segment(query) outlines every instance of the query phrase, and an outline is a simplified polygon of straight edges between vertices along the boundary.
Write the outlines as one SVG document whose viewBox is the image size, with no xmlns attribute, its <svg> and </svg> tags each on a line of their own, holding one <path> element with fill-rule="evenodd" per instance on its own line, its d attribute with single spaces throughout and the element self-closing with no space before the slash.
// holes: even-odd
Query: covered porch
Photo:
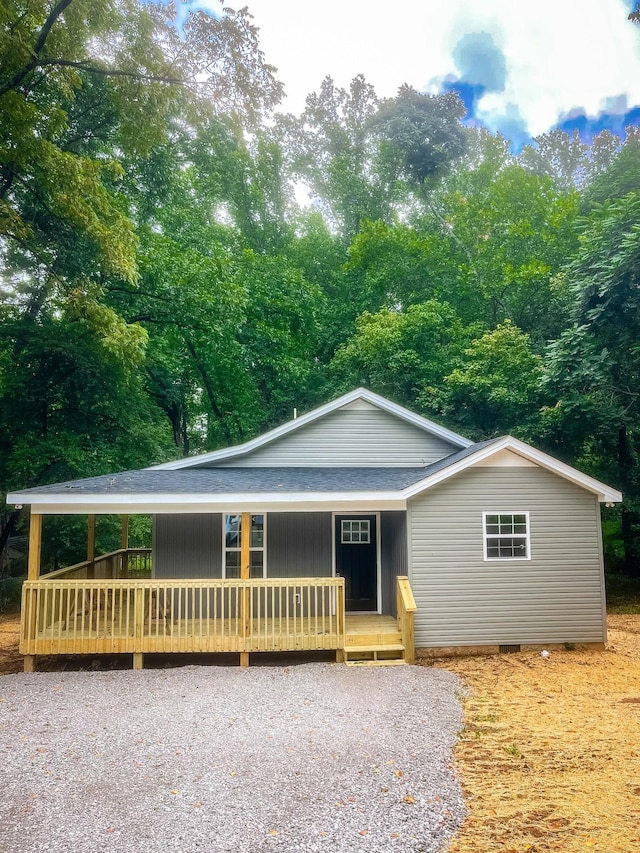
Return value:
<svg viewBox="0 0 640 853">
<path fill-rule="evenodd" d="M 415 605 L 407 576 L 395 576 L 394 613 L 348 613 L 346 604 L 344 576 L 252 577 L 251 513 L 242 513 L 238 546 L 239 577 L 199 578 L 158 578 L 153 568 L 154 550 L 128 548 L 128 516 L 123 516 L 121 548 L 105 555 L 95 556 L 95 516 L 89 516 L 86 561 L 40 576 L 41 514 L 31 514 L 29 574 L 23 588 L 21 642 L 26 672 L 35 669 L 38 656 L 65 655 L 131 654 L 134 668 L 143 668 L 145 654 L 210 653 L 237 653 L 241 665 L 249 666 L 250 654 L 262 652 L 335 652 L 336 660 L 359 665 L 413 662 L 413 617 Z M 304 566 L 298 566 L 299 575 L 304 575 Z"/>
</svg>

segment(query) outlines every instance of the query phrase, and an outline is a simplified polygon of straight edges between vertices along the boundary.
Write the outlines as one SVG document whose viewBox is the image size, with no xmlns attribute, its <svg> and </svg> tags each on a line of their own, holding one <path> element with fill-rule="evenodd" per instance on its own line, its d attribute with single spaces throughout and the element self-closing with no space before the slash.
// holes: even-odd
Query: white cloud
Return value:
<svg viewBox="0 0 640 853">
<path fill-rule="evenodd" d="M 309 92 L 318 90 L 321 80 L 329 73 L 340 86 L 347 86 L 355 75 L 362 72 L 380 95 L 391 96 L 404 81 L 422 90 L 434 79 L 456 72 L 451 52 L 460 36 L 472 31 L 488 31 L 505 54 L 508 81 L 504 93 L 488 95 L 482 107 L 494 114 L 507 111 L 507 104 L 516 104 L 531 133 L 542 133 L 575 106 L 596 114 L 608 98 L 626 94 L 629 105 L 640 104 L 640 28 L 627 22 L 628 4 L 621 0 L 538 0 L 529 4 L 507 0 L 404 0 L 393 7 L 378 0 L 345 0 L 338 5 L 308 0 L 248 0 L 249 9 L 261 31 L 261 44 L 268 61 L 277 66 L 289 96 L 283 108 L 299 113 Z"/>
</svg>

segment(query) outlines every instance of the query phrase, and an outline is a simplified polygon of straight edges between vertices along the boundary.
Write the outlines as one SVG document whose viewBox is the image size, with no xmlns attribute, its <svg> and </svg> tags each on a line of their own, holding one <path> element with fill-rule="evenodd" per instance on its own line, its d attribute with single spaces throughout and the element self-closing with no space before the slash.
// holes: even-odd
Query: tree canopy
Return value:
<svg viewBox="0 0 640 853">
<path fill-rule="evenodd" d="M 173 4 L 117 0 L 9 0 L 0 7 L 0 473 L 1 491 L 154 463 L 242 441 L 360 383 L 478 440 L 508 432 L 535 442 L 624 491 L 626 503 L 606 516 L 619 535 L 624 571 L 640 575 L 639 379 L 640 136 L 634 127 L 622 138 L 605 131 L 589 142 L 554 129 L 513 155 L 505 138 L 463 123 L 465 108 L 456 94 L 426 95 L 404 85 L 393 98 L 381 99 L 361 74 L 343 89 L 327 76 L 299 116 L 277 112 L 283 89 L 261 49 L 249 12 L 226 10 L 217 17 L 193 10 L 178 32 Z M 19 513 L 4 509 L 0 548 L 19 523 Z"/>
</svg>

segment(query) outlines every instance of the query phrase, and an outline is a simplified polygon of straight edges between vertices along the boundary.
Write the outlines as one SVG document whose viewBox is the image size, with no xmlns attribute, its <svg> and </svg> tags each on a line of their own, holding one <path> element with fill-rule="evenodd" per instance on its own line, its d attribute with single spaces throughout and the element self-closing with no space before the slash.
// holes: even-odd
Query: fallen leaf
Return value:
<svg viewBox="0 0 640 853">
<path fill-rule="evenodd" d="M 271 836 L 277 836 L 281 833 L 279 831 L 275 829 L 272 829 L 268 831 Z"/>
<path fill-rule="evenodd" d="M 369 835 L 368 834 L 369 830 L 367 829 L 362 829 L 359 834 L 363 836 Z"/>
<path fill-rule="evenodd" d="M 412 796 L 408 795 L 404 797 L 404 802 L 411 804 L 415 803 L 417 801 Z"/>
<path fill-rule="evenodd" d="M 179 793 L 180 792 L 176 789 L 173 789 L 169 792 L 173 795 L 178 795 Z"/>
</svg>

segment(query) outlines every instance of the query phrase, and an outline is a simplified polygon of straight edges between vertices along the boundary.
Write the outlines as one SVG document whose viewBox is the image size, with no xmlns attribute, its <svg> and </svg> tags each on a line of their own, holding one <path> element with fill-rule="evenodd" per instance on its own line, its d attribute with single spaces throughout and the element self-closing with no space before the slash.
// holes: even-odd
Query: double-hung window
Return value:
<svg viewBox="0 0 640 853">
<path fill-rule="evenodd" d="M 529 512 L 504 513 L 483 512 L 484 541 L 484 560 L 530 560 L 530 541 Z"/>
<path fill-rule="evenodd" d="M 241 578 L 242 514 L 225 514 L 224 519 L 223 567 L 223 578 Z M 266 557 L 265 550 L 266 514 L 250 514 L 250 557 L 249 574 L 250 578 L 259 578 L 266 577 Z"/>
</svg>

